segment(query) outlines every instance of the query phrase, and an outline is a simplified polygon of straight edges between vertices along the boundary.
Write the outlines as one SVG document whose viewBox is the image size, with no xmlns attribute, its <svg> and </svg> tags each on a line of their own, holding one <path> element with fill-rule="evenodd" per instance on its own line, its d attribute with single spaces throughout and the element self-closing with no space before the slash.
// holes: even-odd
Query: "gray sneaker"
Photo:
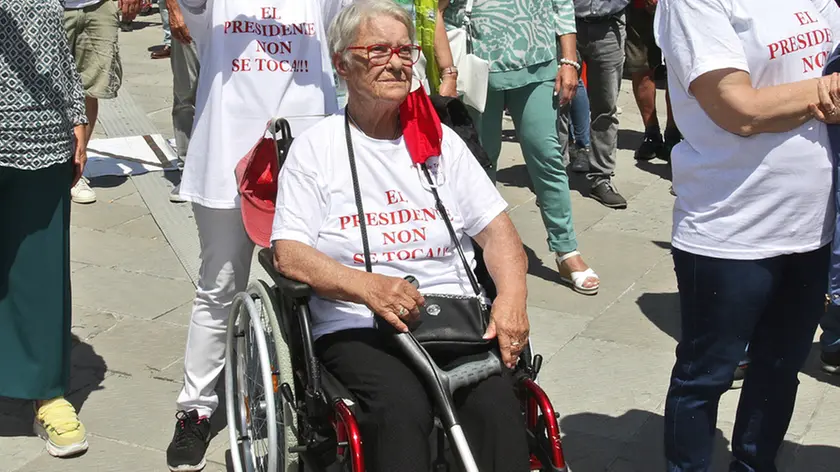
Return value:
<svg viewBox="0 0 840 472">
<path fill-rule="evenodd" d="M 186 201 L 185 199 L 180 196 L 180 184 L 177 184 L 172 190 L 169 197 L 171 203 L 185 203 Z"/>
<path fill-rule="evenodd" d="M 609 208 L 616 209 L 623 209 L 627 208 L 627 202 L 625 198 L 619 194 L 610 180 L 603 180 L 590 189 L 590 197 L 601 203 L 603 205 Z"/>
</svg>

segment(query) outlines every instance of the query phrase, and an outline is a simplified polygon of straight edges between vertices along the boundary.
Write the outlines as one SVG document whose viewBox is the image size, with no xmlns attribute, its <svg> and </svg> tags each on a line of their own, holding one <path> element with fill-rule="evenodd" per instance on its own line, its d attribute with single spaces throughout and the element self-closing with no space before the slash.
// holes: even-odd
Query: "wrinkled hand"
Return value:
<svg viewBox="0 0 840 472">
<path fill-rule="evenodd" d="M 81 179 L 87 159 L 87 125 L 74 126 L 75 145 L 73 161 L 73 178 L 71 186 L 75 186 L 77 182 Z"/>
<path fill-rule="evenodd" d="M 493 302 L 490 321 L 485 335 L 485 339 L 497 338 L 502 356 L 503 363 L 509 368 L 514 368 L 521 353 L 528 343 L 529 339 L 529 322 L 526 307 L 525 297 L 507 297 L 499 295 Z"/>
<path fill-rule="evenodd" d="M 409 330 L 405 323 L 415 320 L 419 317 L 419 306 L 423 305 L 424 301 L 423 297 L 415 287 L 402 278 L 390 277 L 377 274 L 366 274 L 367 278 L 362 297 L 364 304 L 376 314 L 401 332 L 408 332 Z"/>
<path fill-rule="evenodd" d="M 820 103 L 816 104 L 810 104 L 809 109 L 813 117 L 823 122 L 830 124 L 840 124 L 840 74 L 835 73 L 828 76 L 821 77 L 818 81 L 818 94 Z"/>
<path fill-rule="evenodd" d="M 562 65 L 558 70 L 555 82 L 554 92 L 555 96 L 559 96 L 559 105 L 564 106 L 571 102 L 575 95 L 578 83 L 578 75 L 576 70 L 573 66 L 567 65 Z"/>
<path fill-rule="evenodd" d="M 172 37 L 183 44 L 189 44 L 193 41 L 190 34 L 177 1 L 168 0 L 166 3 L 169 10 L 169 21 Z"/>
<path fill-rule="evenodd" d="M 458 97 L 457 86 L 457 76 L 449 74 L 443 77 L 439 90 L 439 95 L 443 96 L 452 97 Z"/>
</svg>

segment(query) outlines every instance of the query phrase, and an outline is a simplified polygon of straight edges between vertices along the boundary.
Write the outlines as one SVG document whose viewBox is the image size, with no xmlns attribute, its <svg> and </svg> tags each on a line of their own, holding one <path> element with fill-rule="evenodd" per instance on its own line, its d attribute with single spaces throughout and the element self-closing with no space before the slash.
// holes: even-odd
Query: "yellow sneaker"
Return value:
<svg viewBox="0 0 840 472">
<path fill-rule="evenodd" d="M 88 444 L 84 427 L 79 420 L 75 408 L 61 396 L 35 406 L 35 418 L 34 429 L 37 435 L 45 440 L 48 453 L 56 457 L 67 457 L 85 452 L 88 448 Z"/>
</svg>

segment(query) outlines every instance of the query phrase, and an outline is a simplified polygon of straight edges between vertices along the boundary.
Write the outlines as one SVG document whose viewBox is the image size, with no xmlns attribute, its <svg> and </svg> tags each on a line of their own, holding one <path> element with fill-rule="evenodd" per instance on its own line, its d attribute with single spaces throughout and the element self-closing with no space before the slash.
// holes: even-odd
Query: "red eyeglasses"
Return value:
<svg viewBox="0 0 840 472">
<path fill-rule="evenodd" d="M 345 48 L 348 50 L 365 50 L 367 59 L 371 65 L 379 66 L 388 63 L 393 55 L 397 55 L 406 65 L 412 65 L 416 63 L 420 55 L 420 47 L 416 45 L 404 45 L 395 47 L 385 44 L 375 44 L 367 46 L 356 46 Z"/>
</svg>

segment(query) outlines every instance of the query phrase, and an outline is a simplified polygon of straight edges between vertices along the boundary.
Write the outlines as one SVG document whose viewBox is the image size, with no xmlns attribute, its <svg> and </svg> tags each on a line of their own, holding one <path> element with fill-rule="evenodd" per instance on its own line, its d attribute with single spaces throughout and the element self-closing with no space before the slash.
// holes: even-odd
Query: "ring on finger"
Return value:
<svg viewBox="0 0 840 472">
<path fill-rule="evenodd" d="M 399 312 L 399 316 L 402 317 L 403 317 L 408 314 L 408 310 L 405 307 L 401 306 L 400 307 Z"/>
</svg>

